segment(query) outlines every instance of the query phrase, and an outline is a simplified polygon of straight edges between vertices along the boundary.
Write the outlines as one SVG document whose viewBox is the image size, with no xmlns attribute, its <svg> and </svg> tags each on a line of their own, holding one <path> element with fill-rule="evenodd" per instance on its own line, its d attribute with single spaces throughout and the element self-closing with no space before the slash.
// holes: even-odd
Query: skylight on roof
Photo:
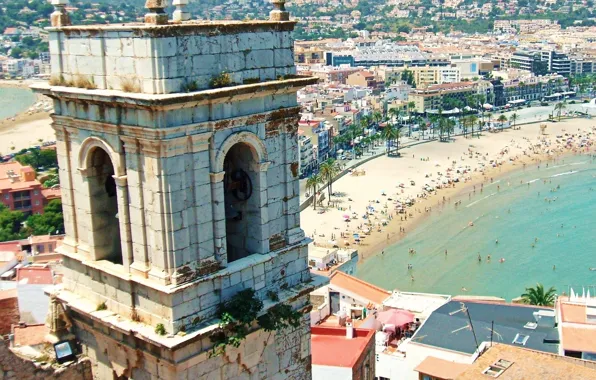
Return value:
<svg viewBox="0 0 596 380">
<path fill-rule="evenodd" d="M 513 364 L 510 360 L 500 359 L 494 363 L 484 370 L 482 373 L 489 376 L 496 378 L 500 376 L 503 372 Z"/>
<path fill-rule="evenodd" d="M 534 330 L 537 328 L 537 323 L 533 322 L 527 322 L 524 326 L 525 329 L 529 329 Z"/>
<path fill-rule="evenodd" d="M 526 343 L 529 338 L 529 335 L 519 334 L 518 332 L 515 337 L 512 343 L 514 344 L 521 345 L 525 346 Z"/>
</svg>

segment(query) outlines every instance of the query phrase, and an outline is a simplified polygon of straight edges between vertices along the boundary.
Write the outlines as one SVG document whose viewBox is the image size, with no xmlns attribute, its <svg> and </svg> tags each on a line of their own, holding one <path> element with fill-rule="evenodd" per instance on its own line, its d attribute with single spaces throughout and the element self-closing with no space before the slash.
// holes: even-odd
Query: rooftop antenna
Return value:
<svg viewBox="0 0 596 380">
<path fill-rule="evenodd" d="M 470 315 L 469 310 L 465 304 L 466 303 L 460 302 L 460 309 L 458 309 L 449 313 L 450 317 L 460 312 L 463 312 L 468 318 L 469 323 L 468 325 L 456 330 L 452 331 L 452 333 L 459 331 L 465 328 L 469 328 L 472 331 L 474 339 L 476 346 L 476 350 L 479 351 L 479 346 L 477 338 Z"/>
</svg>

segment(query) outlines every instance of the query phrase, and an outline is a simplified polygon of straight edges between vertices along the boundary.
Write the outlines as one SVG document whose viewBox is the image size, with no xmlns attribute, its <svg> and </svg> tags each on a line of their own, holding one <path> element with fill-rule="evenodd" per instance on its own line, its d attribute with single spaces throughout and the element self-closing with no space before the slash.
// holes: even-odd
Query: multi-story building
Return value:
<svg viewBox="0 0 596 380">
<path fill-rule="evenodd" d="M 571 73 L 571 62 L 569 58 L 566 54 L 556 52 L 555 50 L 544 50 L 540 52 L 541 61 L 546 62 L 547 66 L 549 72 L 563 75 L 567 75 Z"/>
<path fill-rule="evenodd" d="M 346 82 L 347 85 L 365 87 L 365 88 L 376 89 L 382 88 L 384 84 L 383 82 L 378 82 L 375 77 L 373 73 L 369 71 L 362 70 L 348 75 Z"/>
<path fill-rule="evenodd" d="M 489 98 L 492 93 L 492 85 L 488 82 L 459 82 L 457 83 L 449 83 L 429 86 L 425 88 L 417 88 L 412 90 L 409 95 L 408 101 L 415 103 L 415 110 L 417 113 L 436 112 L 440 109 L 448 110 L 449 99 L 456 100 L 463 105 L 465 105 L 469 96 L 481 93 Z"/>
<path fill-rule="evenodd" d="M 26 214 L 42 214 L 45 205 L 51 200 L 60 198 L 60 189 L 43 189 L 41 184 L 36 178 L 36 174 L 33 168 L 29 166 L 23 166 L 16 161 L 7 163 L 0 164 L 0 184 L 1 202 L 11 210 L 16 211 L 20 211 Z"/>
<path fill-rule="evenodd" d="M 300 176 L 303 177 L 308 175 L 314 170 L 316 166 L 316 162 L 313 149 L 312 138 L 309 136 L 305 136 L 303 130 L 299 128 L 298 132 L 299 136 L 298 140 L 300 152 L 299 154 L 299 158 Z"/>
</svg>

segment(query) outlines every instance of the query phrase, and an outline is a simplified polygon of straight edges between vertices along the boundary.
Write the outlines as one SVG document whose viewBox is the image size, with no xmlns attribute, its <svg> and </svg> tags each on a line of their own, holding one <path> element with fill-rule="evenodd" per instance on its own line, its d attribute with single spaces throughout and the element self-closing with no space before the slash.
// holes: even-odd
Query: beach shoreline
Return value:
<svg viewBox="0 0 596 380">
<path fill-rule="evenodd" d="M 485 133 L 480 139 L 459 137 L 452 143 L 431 142 L 432 148 L 418 146 L 401 149 L 402 157 L 416 156 L 420 150 L 437 153 L 457 144 L 459 149 L 466 146 L 485 145 L 490 150 L 485 153 L 488 157 L 500 156 L 501 161 L 499 165 L 478 170 L 478 167 L 466 174 L 466 181 L 461 181 L 454 186 L 438 189 L 436 193 L 425 198 L 415 198 L 414 193 L 410 192 L 412 199 L 416 199 L 415 203 L 407 209 L 408 219 L 404 220 L 403 214 L 388 213 L 381 217 L 389 219 L 386 225 L 371 228 L 370 235 L 360 234 L 365 236 L 359 244 L 354 244 L 351 238 L 349 246 L 358 250 L 361 262 L 382 253 L 385 247 L 396 244 L 414 230 L 433 213 L 439 212 L 445 207 L 452 207 L 457 199 L 474 190 L 474 186 L 484 186 L 505 176 L 517 170 L 523 170 L 526 166 L 559 159 L 566 155 L 574 154 L 576 149 L 553 150 L 548 153 L 538 150 L 527 151 L 529 145 L 513 151 L 513 146 L 522 142 L 529 143 L 531 137 L 537 140 L 550 140 L 559 133 L 564 133 L 566 128 L 571 127 L 578 134 L 576 127 L 581 123 L 586 134 L 591 128 L 585 129 L 590 122 L 584 119 L 573 119 L 557 124 L 550 124 L 546 136 L 538 133 L 539 125 L 532 126 L 526 125 L 523 130 L 508 130 L 489 135 Z M 301 217 L 306 234 L 314 239 L 315 245 L 331 248 L 333 245 L 343 247 L 344 237 L 335 237 L 343 232 L 343 236 L 351 236 L 350 227 L 344 231 L 345 224 L 339 218 L 333 223 L 320 222 L 328 211 L 338 214 L 332 207 L 326 209 L 325 214 L 317 215 L 318 223 L 313 218 L 312 206 L 302 212 Z M 387 188 L 392 179 L 382 179 L 383 186 L 374 188 L 374 182 L 379 182 L 378 178 L 373 178 L 366 186 L 373 192 Z M 383 166 L 382 160 L 388 161 L 388 157 L 379 157 L 365 164 L 361 170 L 374 169 L 374 166 Z M 449 158 L 444 155 L 438 159 L 436 167 L 443 171 L 450 165 Z M 353 183 L 342 187 L 342 182 L 356 182 L 350 179 L 344 180 L 343 178 L 333 185 L 334 192 L 343 188 L 354 189 Z M 400 176 L 412 176 L 417 169 L 415 164 L 400 172 Z M 355 199 L 349 204 L 362 208 L 366 207 L 365 203 L 371 202 Z M 504 149 L 509 151 L 504 154 L 497 154 Z M 342 204 L 340 213 L 347 211 Z M 314 224 L 319 226 L 315 229 L 308 228 Z M 337 241 L 335 245 L 330 244 L 331 240 Z M 398 166 L 402 159 L 397 158 Z M 333 239 L 328 239 L 331 232 Z M 391 198 L 389 192 L 386 198 Z M 379 219 L 375 215 L 376 223 Z M 499 142 L 492 143 L 495 139 Z M 403 165 L 409 164 L 403 161 Z M 386 177 L 392 177 L 389 173 Z"/>
<path fill-rule="evenodd" d="M 39 140 L 46 141 L 51 141 L 55 140 L 55 134 L 51 126 L 52 120 L 49 112 L 43 109 L 52 105 L 52 100 L 41 94 L 35 93 L 35 99 L 29 108 L 13 116 L 0 120 L 0 152 L 3 154 L 13 153 L 25 148 L 40 144 Z M 29 85 L 40 81 L 26 80 L 0 80 L 0 88 L 10 88 L 29 89 Z M 37 104 L 42 105 L 38 108 L 31 110 Z"/>
</svg>

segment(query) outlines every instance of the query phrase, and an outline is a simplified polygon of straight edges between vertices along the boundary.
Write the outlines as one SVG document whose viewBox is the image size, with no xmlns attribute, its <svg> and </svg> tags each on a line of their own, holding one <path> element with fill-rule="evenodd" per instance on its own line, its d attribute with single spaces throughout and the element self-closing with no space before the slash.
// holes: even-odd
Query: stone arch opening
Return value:
<svg viewBox="0 0 596 380">
<path fill-rule="evenodd" d="M 262 234 L 263 222 L 262 218 L 260 166 L 258 162 L 258 154 L 251 145 L 243 142 L 237 142 L 226 153 L 223 165 L 224 175 L 224 195 L 226 230 L 227 262 L 232 262 L 255 253 L 262 253 Z"/>
<path fill-rule="evenodd" d="M 91 225 L 92 238 L 90 242 L 94 252 L 96 260 L 106 260 L 116 264 L 123 264 L 120 227 L 118 216 L 117 186 L 114 177 L 115 173 L 113 164 L 108 153 L 103 148 L 95 146 L 89 151 L 87 161 L 87 181 L 89 189 Z"/>
</svg>

